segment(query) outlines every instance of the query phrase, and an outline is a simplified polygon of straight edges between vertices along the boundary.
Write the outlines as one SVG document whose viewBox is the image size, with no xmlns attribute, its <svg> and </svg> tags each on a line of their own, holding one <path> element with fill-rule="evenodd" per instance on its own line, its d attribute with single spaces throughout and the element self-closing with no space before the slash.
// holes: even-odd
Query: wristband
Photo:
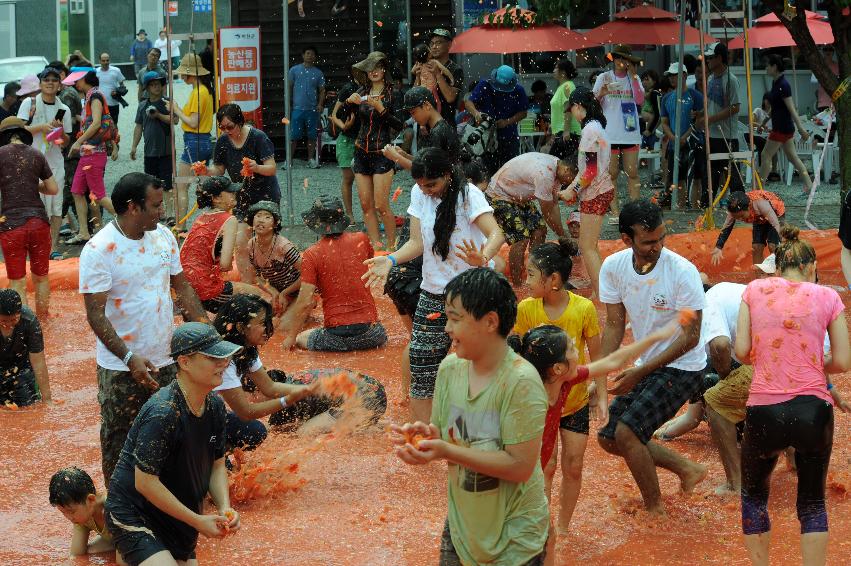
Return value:
<svg viewBox="0 0 851 566">
<path fill-rule="evenodd" d="M 390 261 L 391 261 L 392 267 L 396 267 L 397 265 L 397 261 L 392 254 L 391 254 L 387 256 Z"/>
<path fill-rule="evenodd" d="M 128 350 L 124 357 L 121 361 L 125 364 L 123 365 L 128 365 L 130 360 L 134 356 L 133 352 Z"/>
<path fill-rule="evenodd" d="M 279 398 L 279 402 L 280 402 L 282 408 L 287 408 L 288 406 L 287 401 L 287 397 L 285 396 Z"/>
<path fill-rule="evenodd" d="M 829 391 L 833 389 L 834 387 L 833 383 L 829 382 L 827 384 L 827 390 Z"/>
</svg>

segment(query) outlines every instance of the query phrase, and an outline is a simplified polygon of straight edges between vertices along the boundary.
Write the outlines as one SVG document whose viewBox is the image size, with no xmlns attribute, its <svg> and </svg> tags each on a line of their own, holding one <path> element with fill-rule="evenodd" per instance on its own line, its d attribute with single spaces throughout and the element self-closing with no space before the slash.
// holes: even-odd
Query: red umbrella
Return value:
<svg viewBox="0 0 851 566">
<path fill-rule="evenodd" d="M 611 43 L 624 43 L 632 45 L 675 45 L 680 43 L 680 24 L 676 14 L 650 6 L 640 6 L 616 14 L 614 21 L 606 23 L 585 33 L 586 37 L 602 44 Z M 700 44 L 700 31 L 693 27 L 686 25 L 685 30 L 684 44 Z M 704 34 L 704 43 L 710 43 L 716 41 L 713 37 Z"/>
<path fill-rule="evenodd" d="M 788 30 L 773 12 L 756 20 L 756 25 L 748 30 L 748 43 L 750 48 L 762 49 L 792 46 L 797 45 Z M 834 44 L 834 38 L 830 24 L 822 19 L 818 14 L 807 11 L 806 16 L 806 22 L 815 44 Z M 728 44 L 728 49 L 744 49 L 744 33 L 732 39 Z"/>
<path fill-rule="evenodd" d="M 460 34 L 453 39 L 451 53 L 508 53 L 565 51 L 600 46 L 597 42 L 588 39 L 582 35 L 560 25 L 549 23 L 537 25 L 533 23 L 536 13 L 518 8 L 509 9 L 504 8 L 486 16 L 482 25 L 476 26 Z"/>
</svg>

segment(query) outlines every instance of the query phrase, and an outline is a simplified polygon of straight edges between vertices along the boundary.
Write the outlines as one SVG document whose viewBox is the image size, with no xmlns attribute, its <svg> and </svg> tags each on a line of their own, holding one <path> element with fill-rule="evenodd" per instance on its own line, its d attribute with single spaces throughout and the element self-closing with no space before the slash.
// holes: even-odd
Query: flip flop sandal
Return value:
<svg viewBox="0 0 851 566">
<path fill-rule="evenodd" d="M 50 260 L 58 260 L 60 261 L 66 259 L 64 254 L 60 252 L 56 251 L 55 251 L 50 254 Z"/>
<path fill-rule="evenodd" d="M 79 235 L 76 235 L 72 238 L 64 241 L 65 246 L 66 245 L 84 245 L 90 240 L 81 238 Z"/>
</svg>

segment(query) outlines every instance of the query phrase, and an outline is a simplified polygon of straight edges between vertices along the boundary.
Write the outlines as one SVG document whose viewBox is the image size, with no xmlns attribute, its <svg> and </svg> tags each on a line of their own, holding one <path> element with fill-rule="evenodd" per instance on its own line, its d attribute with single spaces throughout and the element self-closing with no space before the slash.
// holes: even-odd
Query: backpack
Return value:
<svg viewBox="0 0 851 566">
<path fill-rule="evenodd" d="M 80 130 L 77 135 L 78 138 L 90 127 L 93 121 L 91 106 L 91 100 L 96 96 L 98 96 L 103 108 L 99 132 L 86 141 L 95 146 L 111 141 L 120 142 L 120 136 L 114 121 L 111 116 L 105 101 L 100 93 L 96 93 L 87 97 L 85 105 L 85 112 L 86 118 Z"/>
</svg>

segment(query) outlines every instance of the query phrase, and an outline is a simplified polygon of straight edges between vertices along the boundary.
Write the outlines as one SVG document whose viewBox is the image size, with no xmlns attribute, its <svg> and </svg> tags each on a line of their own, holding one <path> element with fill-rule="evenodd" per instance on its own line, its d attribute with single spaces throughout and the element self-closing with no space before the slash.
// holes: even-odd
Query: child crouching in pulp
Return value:
<svg viewBox="0 0 851 566">
<path fill-rule="evenodd" d="M 97 493 L 93 480 L 88 473 L 77 467 L 72 466 L 59 470 L 52 476 L 49 486 L 49 503 L 62 512 L 63 516 L 73 523 L 70 551 L 72 557 L 115 550 L 112 538 L 105 525 L 104 508 L 107 493 Z M 92 530 L 98 534 L 90 543 L 89 539 Z"/>
<path fill-rule="evenodd" d="M 487 268 L 475 268 L 459 274 L 446 285 L 446 329 L 456 352 L 446 357 L 440 365 L 436 382 L 430 423 L 417 422 L 391 427 L 391 440 L 400 459 L 411 465 L 421 465 L 444 459 L 448 464 L 448 515 L 440 546 L 440 565 L 499 563 L 541 566 L 544 560 L 549 520 L 540 459 L 541 441 L 548 404 L 545 389 L 533 366 L 509 348 L 506 339 L 514 325 L 517 312 L 516 296 L 506 278 Z"/>
</svg>

